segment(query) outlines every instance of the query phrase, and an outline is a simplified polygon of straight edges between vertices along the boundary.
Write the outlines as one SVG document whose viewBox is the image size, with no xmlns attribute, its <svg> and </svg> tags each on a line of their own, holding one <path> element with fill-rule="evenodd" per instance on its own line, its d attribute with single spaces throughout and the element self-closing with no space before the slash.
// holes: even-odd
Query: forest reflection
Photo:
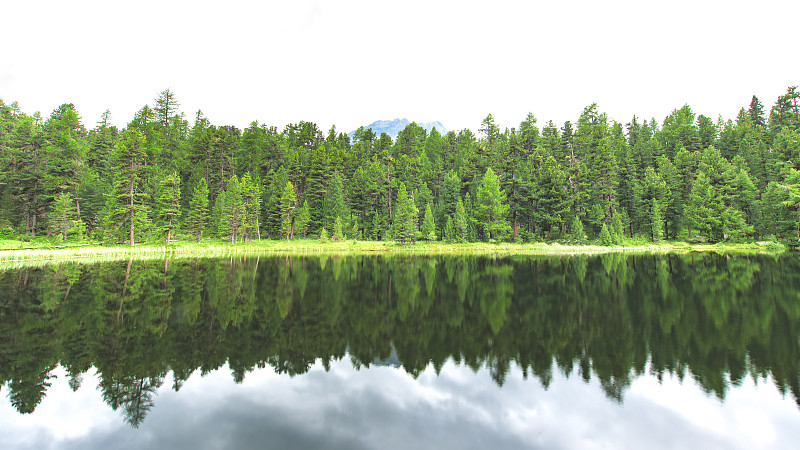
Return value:
<svg viewBox="0 0 800 450">
<path fill-rule="evenodd" d="M 95 366 L 104 401 L 136 428 L 154 404 L 154 394 L 171 370 L 176 391 L 197 370 L 204 374 L 228 364 L 237 383 L 256 367 L 271 366 L 277 373 L 305 374 L 317 360 L 327 369 L 332 361 L 349 357 L 357 368 L 395 361 L 414 377 L 431 365 L 438 373 L 448 359 L 475 369 L 488 367 L 495 382 L 502 387 L 513 363 L 547 388 L 555 376 L 579 376 L 588 382 L 595 376 L 608 398 L 620 402 L 632 381 L 643 374 L 692 376 L 705 391 L 724 400 L 727 390 L 750 376 L 757 379 L 771 376 L 781 392 L 799 398 L 800 259 L 795 256 L 659 255 L 638 256 L 610 254 L 593 257 L 375 256 L 261 257 L 164 261 L 125 261 L 92 265 L 73 263 L 0 272 L 0 384 L 19 413 L 32 413 L 45 395 L 54 369 L 60 364 L 67 370 L 71 389 L 79 389 L 83 375 Z"/>
</svg>

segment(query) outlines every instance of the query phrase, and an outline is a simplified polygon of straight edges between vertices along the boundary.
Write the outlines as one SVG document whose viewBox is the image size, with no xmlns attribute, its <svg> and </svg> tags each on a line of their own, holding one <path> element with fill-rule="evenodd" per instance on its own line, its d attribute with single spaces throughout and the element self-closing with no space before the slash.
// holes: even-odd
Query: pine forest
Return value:
<svg viewBox="0 0 800 450">
<path fill-rule="evenodd" d="M 5 239 L 116 243 L 169 242 L 176 240 L 223 239 L 233 244 L 265 239 L 370 240 L 374 241 L 517 242 L 554 241 L 575 244 L 591 242 L 603 245 L 670 240 L 708 243 L 798 239 L 800 228 L 800 93 L 792 86 L 767 109 L 755 95 L 733 120 L 696 114 L 687 104 L 661 120 L 632 117 L 624 124 L 611 119 L 594 104 L 585 107 L 575 122 L 541 122 L 530 113 L 516 127 L 506 128 L 487 115 L 476 134 L 468 129 L 444 134 L 410 123 L 395 138 L 361 127 L 350 137 L 333 127 L 326 133 L 311 121 L 291 124 L 282 129 L 253 122 L 246 129 L 212 124 L 199 110 L 190 122 L 181 112 L 176 94 L 167 88 L 149 105 L 142 107 L 122 130 L 112 124 L 109 110 L 88 130 L 74 104 L 62 104 L 47 117 L 23 112 L 20 104 L 0 102 L 0 237 Z"/>
</svg>

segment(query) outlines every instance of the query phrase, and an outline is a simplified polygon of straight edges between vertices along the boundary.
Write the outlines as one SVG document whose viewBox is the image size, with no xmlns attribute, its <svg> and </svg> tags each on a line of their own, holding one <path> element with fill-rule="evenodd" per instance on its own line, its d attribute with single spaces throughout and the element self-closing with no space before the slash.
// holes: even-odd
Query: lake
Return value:
<svg viewBox="0 0 800 450">
<path fill-rule="evenodd" d="M 378 448 L 795 448 L 800 439 L 800 259 L 795 253 L 773 256 L 607 254 L 593 257 L 421 256 L 258 256 L 215 259 L 129 260 L 91 264 L 68 262 L 0 271 L 0 440 L 0 448 Z"/>
</svg>

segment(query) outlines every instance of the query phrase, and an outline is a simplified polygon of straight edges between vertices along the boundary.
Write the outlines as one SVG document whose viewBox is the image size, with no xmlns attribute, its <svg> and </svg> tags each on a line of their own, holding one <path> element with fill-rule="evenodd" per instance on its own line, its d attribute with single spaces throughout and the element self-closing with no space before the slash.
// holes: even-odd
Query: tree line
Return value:
<svg viewBox="0 0 800 450">
<path fill-rule="evenodd" d="M 244 131 L 232 126 L 214 126 L 199 110 L 190 125 L 172 91 L 164 90 L 121 130 L 112 124 L 109 110 L 87 131 L 73 103 L 60 105 L 48 118 L 22 112 L 17 103 L 0 103 L 0 225 L 3 237 L 30 239 L 40 236 L 125 242 L 217 237 L 240 243 L 263 238 L 285 239 L 308 238 L 413 241 L 442 240 L 450 242 L 559 240 L 583 244 L 588 238 L 609 246 L 627 240 L 703 240 L 708 241 L 797 238 L 800 230 L 800 113 L 797 87 L 790 87 L 767 112 L 757 96 L 733 120 L 696 115 L 688 105 L 673 111 L 661 122 L 633 117 L 626 125 L 610 119 L 593 104 L 586 106 L 575 123 L 568 121 L 559 127 L 550 120 L 540 128 L 536 117 L 530 113 L 517 127 L 501 129 L 488 114 L 476 135 L 468 129 L 440 134 L 411 123 L 394 138 L 361 127 L 351 137 L 332 128 L 324 134 L 315 123 L 301 121 L 282 130 L 253 121 Z"/>
</svg>

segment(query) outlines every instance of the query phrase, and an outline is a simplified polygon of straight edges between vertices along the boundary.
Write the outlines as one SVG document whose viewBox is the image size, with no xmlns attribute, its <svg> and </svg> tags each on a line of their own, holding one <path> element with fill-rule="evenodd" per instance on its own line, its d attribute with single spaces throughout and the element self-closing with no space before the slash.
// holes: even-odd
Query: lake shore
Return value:
<svg viewBox="0 0 800 450">
<path fill-rule="evenodd" d="M 322 241 L 309 239 L 288 241 L 266 240 L 233 244 L 220 240 L 205 240 L 198 243 L 191 241 L 175 241 L 168 246 L 155 244 L 119 245 L 106 246 L 95 244 L 63 244 L 56 246 L 41 244 L 37 247 L 22 241 L 3 241 L 0 245 L 0 265 L 29 265 L 25 263 L 72 260 L 100 260 L 211 257 L 258 255 L 369 254 L 404 255 L 481 254 L 561 256 L 582 255 L 593 255 L 609 253 L 677 253 L 700 252 L 735 253 L 779 253 L 787 249 L 783 244 L 769 242 L 697 244 L 676 241 L 653 244 L 632 243 L 615 246 L 583 245 L 570 245 L 551 242 L 523 243 L 466 243 L 420 242 L 405 245 L 389 241 Z M 12 248 L 13 244 L 22 248 Z"/>
</svg>

